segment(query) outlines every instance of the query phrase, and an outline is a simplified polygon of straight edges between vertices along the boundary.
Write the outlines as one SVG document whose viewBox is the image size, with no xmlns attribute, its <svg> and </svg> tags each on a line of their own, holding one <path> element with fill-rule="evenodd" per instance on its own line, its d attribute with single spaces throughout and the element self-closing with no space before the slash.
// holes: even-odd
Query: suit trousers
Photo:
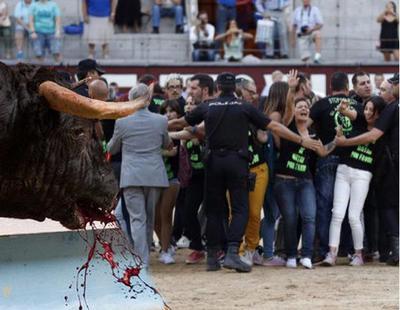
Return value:
<svg viewBox="0 0 400 310">
<path fill-rule="evenodd" d="M 130 231 L 133 242 L 133 247 L 134 251 L 141 259 L 145 266 L 149 266 L 149 260 L 150 248 L 152 240 L 154 223 L 155 209 L 156 204 L 160 196 L 162 188 L 156 187 L 127 187 L 122 190 L 125 199 L 126 207 L 129 214 L 129 223 L 126 222 L 122 213 L 122 208 L 121 199 L 119 202 L 116 211 L 116 217 L 120 224 L 122 230 L 127 234 L 127 225 L 130 225 Z"/>
</svg>

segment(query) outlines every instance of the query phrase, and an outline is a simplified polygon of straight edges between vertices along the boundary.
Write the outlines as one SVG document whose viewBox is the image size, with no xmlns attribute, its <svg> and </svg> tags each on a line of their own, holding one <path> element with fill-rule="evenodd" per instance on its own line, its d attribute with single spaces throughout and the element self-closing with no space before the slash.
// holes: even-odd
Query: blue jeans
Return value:
<svg viewBox="0 0 400 310">
<path fill-rule="evenodd" d="M 316 172 L 314 180 L 315 184 L 317 206 L 316 227 L 316 231 L 319 242 L 319 255 L 324 257 L 329 250 L 329 230 L 332 213 L 335 181 L 336 175 L 336 171 L 339 161 L 339 157 L 335 155 L 331 155 L 317 160 Z"/>
<path fill-rule="evenodd" d="M 292 179 L 282 178 L 277 176 L 275 179 L 275 185 L 274 187 L 275 197 L 284 221 L 285 250 L 288 258 L 295 258 L 297 255 L 297 246 L 298 242 L 297 233 L 298 214 L 300 214 L 302 221 L 302 246 L 301 253 L 302 257 L 306 257 L 311 258 L 313 254 L 313 246 L 315 234 L 316 199 L 314 186 L 311 179 L 302 179 L 298 178 Z"/>
<path fill-rule="evenodd" d="M 161 17 L 175 17 L 175 22 L 176 26 L 182 26 L 183 24 L 183 9 L 181 5 L 174 5 L 176 6 L 166 8 L 159 5 L 153 5 L 152 12 L 152 26 L 158 28 L 160 25 L 160 21 Z"/>
<path fill-rule="evenodd" d="M 44 57 L 46 48 L 50 50 L 51 54 L 59 54 L 61 49 L 61 40 L 56 38 L 55 38 L 54 34 L 49 34 L 37 33 L 38 38 L 34 40 L 33 41 L 33 47 L 34 53 L 36 57 Z"/>
<path fill-rule="evenodd" d="M 215 50 L 206 50 L 194 49 L 192 53 L 192 60 L 195 61 L 214 61 L 215 59 Z"/>
<path fill-rule="evenodd" d="M 262 221 L 261 228 L 261 234 L 263 241 L 264 257 L 268 258 L 272 257 L 274 253 L 275 229 L 275 225 L 277 220 L 279 219 L 280 215 L 279 209 L 274 195 L 274 184 L 272 181 L 268 186 L 268 187 L 264 204 L 263 208 L 264 212 L 264 217 Z"/>
</svg>

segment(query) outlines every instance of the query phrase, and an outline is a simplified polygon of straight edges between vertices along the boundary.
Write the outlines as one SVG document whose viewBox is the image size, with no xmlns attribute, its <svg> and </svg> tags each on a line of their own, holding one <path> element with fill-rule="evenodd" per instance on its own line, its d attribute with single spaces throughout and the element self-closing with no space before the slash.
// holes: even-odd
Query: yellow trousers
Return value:
<svg viewBox="0 0 400 310">
<path fill-rule="evenodd" d="M 245 250 L 255 250 L 259 244 L 260 238 L 260 231 L 261 211 L 263 207 L 265 195 L 268 183 L 268 167 L 266 163 L 264 163 L 257 166 L 250 168 L 250 172 L 256 173 L 256 179 L 255 188 L 253 192 L 249 192 L 249 216 L 247 226 L 245 231 L 244 242 L 241 246 L 241 253 Z"/>
</svg>

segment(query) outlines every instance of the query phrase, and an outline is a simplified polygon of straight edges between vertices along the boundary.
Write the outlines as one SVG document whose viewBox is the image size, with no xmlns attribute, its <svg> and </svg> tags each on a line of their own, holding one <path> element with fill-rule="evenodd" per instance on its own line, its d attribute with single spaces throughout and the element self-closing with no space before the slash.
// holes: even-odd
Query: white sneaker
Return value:
<svg viewBox="0 0 400 310">
<path fill-rule="evenodd" d="M 259 265 L 259 266 L 263 265 L 263 260 L 264 262 L 263 256 L 259 254 L 260 253 L 256 250 L 253 257 L 253 261 L 254 265 Z"/>
<path fill-rule="evenodd" d="M 190 244 L 190 240 L 185 236 L 183 236 L 177 241 L 176 245 L 179 249 L 184 248 L 188 248 Z"/>
<path fill-rule="evenodd" d="M 312 263 L 310 258 L 306 257 L 302 258 L 300 260 L 301 265 L 307 269 L 312 269 L 313 267 Z"/>
<path fill-rule="evenodd" d="M 171 244 L 168 248 L 167 252 L 172 256 L 175 256 L 176 254 L 176 248 L 172 245 Z"/>
<path fill-rule="evenodd" d="M 354 266 L 360 266 L 364 265 L 364 262 L 362 256 L 360 255 L 354 254 L 356 255 L 353 255 L 352 259 L 349 265 Z"/>
<path fill-rule="evenodd" d="M 250 250 L 246 250 L 242 256 L 240 257 L 243 262 L 250 266 L 253 266 L 253 260 L 255 253 L 255 251 Z"/>
<path fill-rule="evenodd" d="M 336 263 L 336 255 L 332 254 L 334 253 L 328 252 L 324 260 L 322 261 L 321 266 L 325 266 L 330 267 L 335 265 Z"/>
<path fill-rule="evenodd" d="M 172 255 L 168 252 L 161 251 L 163 252 L 160 253 L 159 260 L 160 262 L 164 264 L 174 264 L 175 262 L 175 261 Z"/>
<path fill-rule="evenodd" d="M 289 268 L 297 268 L 297 265 L 296 258 L 288 258 L 286 262 L 286 267 Z"/>
</svg>

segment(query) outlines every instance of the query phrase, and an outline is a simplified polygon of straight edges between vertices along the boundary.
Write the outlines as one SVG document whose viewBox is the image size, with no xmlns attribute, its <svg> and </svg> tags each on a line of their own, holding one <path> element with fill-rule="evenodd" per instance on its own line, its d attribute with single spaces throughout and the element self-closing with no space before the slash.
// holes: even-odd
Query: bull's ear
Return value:
<svg viewBox="0 0 400 310">
<path fill-rule="evenodd" d="M 149 99 L 148 97 L 141 97 L 131 101 L 113 103 L 115 102 L 108 102 L 87 98 L 77 94 L 74 92 L 55 83 L 50 81 L 46 81 L 39 85 L 39 94 L 45 98 L 50 108 L 57 111 L 84 118 L 93 119 L 116 119 L 130 115 L 147 106 Z"/>
</svg>

